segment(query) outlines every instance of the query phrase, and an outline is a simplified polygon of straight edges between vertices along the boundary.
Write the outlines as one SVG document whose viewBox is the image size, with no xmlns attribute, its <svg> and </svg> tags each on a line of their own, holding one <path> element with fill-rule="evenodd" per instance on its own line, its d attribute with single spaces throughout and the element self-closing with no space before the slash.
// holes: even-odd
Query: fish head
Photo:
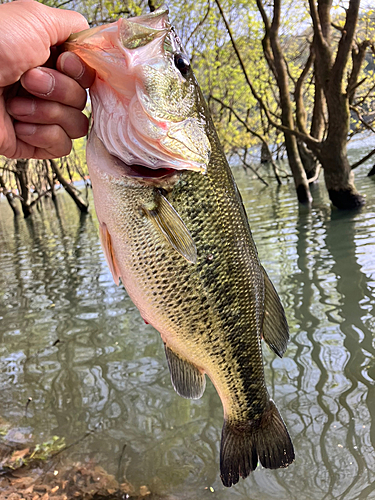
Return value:
<svg viewBox="0 0 375 500">
<path fill-rule="evenodd" d="M 191 68 L 189 59 L 168 19 L 168 8 L 162 7 L 149 14 L 127 19 L 121 18 L 116 22 L 73 34 L 65 44 L 66 49 L 74 52 L 96 71 L 96 80 L 90 90 L 93 112 L 93 130 L 108 152 L 135 170 L 139 167 L 155 170 L 190 170 L 205 173 L 210 159 L 211 148 L 207 133 L 207 125 L 197 92 L 198 86 Z"/>
</svg>

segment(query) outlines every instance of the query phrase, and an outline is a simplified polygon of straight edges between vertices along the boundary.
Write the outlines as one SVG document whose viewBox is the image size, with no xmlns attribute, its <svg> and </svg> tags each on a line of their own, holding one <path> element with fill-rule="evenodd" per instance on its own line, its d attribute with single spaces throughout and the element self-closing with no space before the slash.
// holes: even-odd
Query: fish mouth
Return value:
<svg viewBox="0 0 375 500">
<path fill-rule="evenodd" d="M 192 79 L 185 79 L 176 66 L 174 54 L 183 50 L 168 21 L 168 8 L 162 7 L 150 14 L 134 18 L 120 19 L 115 23 L 100 26 L 71 35 L 65 43 L 65 49 L 74 52 L 98 73 L 96 79 L 90 90 L 93 112 L 93 128 L 109 152 L 130 167 L 126 169 L 132 177 L 158 178 L 173 174 L 175 170 L 187 170 L 205 173 L 208 166 L 211 148 L 206 129 L 206 120 L 194 107 L 195 100 L 194 83 Z M 161 90 L 157 93 L 158 84 Z"/>
<path fill-rule="evenodd" d="M 128 177 L 140 178 L 149 180 L 156 179 L 160 179 L 173 176 L 177 173 L 182 172 L 181 170 L 177 170 L 172 168 L 163 168 L 153 169 L 140 165 L 132 164 L 134 165 L 127 165 L 122 162 L 125 167 L 126 173 L 124 174 Z"/>
<path fill-rule="evenodd" d="M 128 164 L 116 156 L 111 155 L 114 161 L 112 163 L 113 169 L 107 165 L 106 171 L 117 178 L 122 177 L 131 178 L 135 180 L 146 182 L 148 184 L 158 183 L 162 180 L 168 180 L 174 177 L 177 178 L 185 170 L 171 168 L 166 166 L 158 168 L 150 168 L 140 164 L 135 163 L 133 164 Z M 103 144 L 100 145 L 105 148 Z"/>
</svg>

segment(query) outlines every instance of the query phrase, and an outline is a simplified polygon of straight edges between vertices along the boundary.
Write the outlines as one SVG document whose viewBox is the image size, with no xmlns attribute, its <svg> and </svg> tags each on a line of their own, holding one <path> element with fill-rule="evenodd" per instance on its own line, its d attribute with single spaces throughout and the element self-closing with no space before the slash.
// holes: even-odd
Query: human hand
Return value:
<svg viewBox="0 0 375 500">
<path fill-rule="evenodd" d="M 62 53 L 56 61 L 56 56 L 51 48 L 64 42 L 71 33 L 88 28 L 86 20 L 76 12 L 50 8 L 34 1 L 19 1 L 0 5 L 0 153 L 10 158 L 55 158 L 68 154 L 71 149 L 71 139 L 86 135 L 88 127 L 87 117 L 82 113 L 86 100 L 86 89 L 93 83 L 95 72 L 87 66 L 73 53 Z M 39 67 L 45 64 L 53 67 Z"/>
</svg>

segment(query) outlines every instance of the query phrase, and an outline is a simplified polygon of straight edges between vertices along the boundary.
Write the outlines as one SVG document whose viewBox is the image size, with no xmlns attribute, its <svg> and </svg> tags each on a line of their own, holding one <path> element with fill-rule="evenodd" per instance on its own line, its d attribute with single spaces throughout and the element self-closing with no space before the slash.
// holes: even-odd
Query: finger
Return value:
<svg viewBox="0 0 375 500">
<path fill-rule="evenodd" d="M 59 56 L 62 52 L 62 49 L 63 45 L 59 46 L 54 46 L 50 47 L 50 55 L 48 59 L 43 65 L 43 67 L 54 69 L 56 69 L 56 63 Z"/>
<path fill-rule="evenodd" d="M 74 79 L 84 88 L 89 88 L 93 83 L 96 75 L 95 70 L 85 64 L 76 54 L 69 52 L 65 52 L 59 56 L 56 66 L 58 70 L 64 73 Z"/>
<path fill-rule="evenodd" d="M 25 123 L 44 124 L 55 124 L 61 126 L 71 139 L 75 139 L 86 135 L 88 131 L 88 118 L 82 112 L 75 108 L 52 101 L 52 102 L 43 99 L 33 98 L 17 97 L 7 102 L 7 110 L 10 115 L 17 120 Z"/>
<path fill-rule="evenodd" d="M 71 78 L 56 70 L 40 67 L 27 71 L 21 78 L 21 84 L 27 91 L 34 95 L 51 101 L 55 101 L 81 110 L 84 109 L 87 97 L 86 91 L 81 86 L 81 85 Z"/>
<path fill-rule="evenodd" d="M 43 148 L 36 147 L 26 143 L 17 137 L 14 152 L 11 154 L 7 154 L 7 157 L 11 159 L 16 159 L 20 158 L 29 159 L 51 159 L 58 158 L 61 156 L 56 156 L 53 151 L 54 150 L 49 151 Z"/>
<path fill-rule="evenodd" d="M 87 22 L 83 16 L 76 12 L 67 10 L 50 8 L 38 2 L 28 2 L 17 1 L 0 5 L 2 25 L 2 35 L 0 39 L 0 50 L 2 57 L 2 65 L 0 75 L 0 87 L 4 87 L 18 81 L 23 73 L 30 69 L 44 64 L 49 59 L 51 46 L 62 44 L 72 33 L 81 31 L 88 28 Z"/>
<path fill-rule="evenodd" d="M 36 4 L 36 2 L 28 0 L 18 0 L 17 7 L 22 4 L 29 17 L 34 16 L 38 18 L 38 22 L 45 25 L 45 28 L 50 38 L 51 44 L 49 45 L 56 45 L 65 41 L 71 33 L 81 31 L 87 29 L 89 26 L 85 18 L 77 12 L 71 10 L 59 9 L 48 7 L 42 4 Z"/>
<path fill-rule="evenodd" d="M 42 150 L 50 156 L 44 156 L 44 158 L 55 158 L 65 156 L 70 153 L 72 145 L 72 141 L 61 127 L 57 125 L 43 125 L 31 124 L 19 122 L 14 122 L 14 128 L 17 136 L 22 142 L 34 147 L 35 149 L 34 153 L 38 153 L 39 156 L 32 156 L 36 158 L 41 157 L 40 155 Z"/>
</svg>

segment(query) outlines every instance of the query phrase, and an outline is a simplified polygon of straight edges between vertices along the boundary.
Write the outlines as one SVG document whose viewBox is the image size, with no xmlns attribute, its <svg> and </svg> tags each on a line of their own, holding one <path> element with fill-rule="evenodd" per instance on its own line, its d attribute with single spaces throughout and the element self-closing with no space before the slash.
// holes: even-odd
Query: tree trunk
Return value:
<svg viewBox="0 0 375 500">
<path fill-rule="evenodd" d="M 20 159 L 16 161 L 15 171 L 15 175 L 19 191 L 22 209 L 25 219 L 31 215 L 32 211 L 30 204 L 29 178 L 28 177 L 28 160 Z"/>
<path fill-rule="evenodd" d="M 307 147 L 303 142 L 297 140 L 299 155 L 301 159 L 304 169 L 306 173 L 306 176 L 309 181 L 317 176 L 319 165 L 318 161 L 316 157 Z"/>
<path fill-rule="evenodd" d="M 364 197 L 358 193 L 354 185 L 354 176 L 347 155 L 347 139 L 350 123 L 350 116 L 348 95 L 343 93 L 340 88 L 331 87 L 326 94 L 326 99 L 329 117 L 329 124 L 327 138 L 322 144 L 320 149 L 319 156 L 324 172 L 325 181 L 328 192 L 333 205 L 340 209 L 353 209 L 364 205 L 365 201 Z"/>
<path fill-rule="evenodd" d="M 316 60 L 314 60 L 314 97 L 313 112 L 311 120 L 310 132 L 310 136 L 320 141 L 323 139 L 325 123 L 324 122 L 324 110 L 325 100 L 322 86 L 319 80 L 319 75 L 316 66 Z M 320 165 L 316 155 L 308 149 L 304 143 L 300 149 L 300 154 L 306 171 L 307 177 L 309 180 L 315 177 L 317 179 L 319 175 Z"/>
<path fill-rule="evenodd" d="M 337 143 L 327 143 L 322 149 L 320 156 L 320 160 L 324 170 L 325 183 L 331 200 L 334 206 L 340 209 L 354 209 L 364 205 L 365 201 L 364 197 L 357 192 L 354 183 L 354 175 L 351 169 L 347 156 L 346 147 L 343 148 L 341 144 Z"/>
<path fill-rule="evenodd" d="M 299 155 L 298 147 L 296 138 L 288 134 L 285 134 L 285 144 L 289 163 L 293 176 L 297 194 L 298 201 L 303 204 L 308 204 L 312 202 L 312 199 L 306 174 L 301 159 Z"/>
<path fill-rule="evenodd" d="M 53 171 L 52 172 L 52 177 L 50 177 L 49 172 L 49 165 L 47 160 L 45 160 L 43 161 L 45 169 L 45 175 L 49 186 L 50 188 L 52 201 L 53 199 L 54 203 L 56 199 L 55 186 L 55 177 Z"/>
<path fill-rule="evenodd" d="M 282 114 L 282 124 L 290 129 L 294 129 L 294 124 L 292 106 L 288 82 L 288 77 L 284 59 L 277 35 L 271 28 L 270 35 L 274 66 L 276 70 L 276 79 L 278 84 Z M 285 144 L 289 163 L 294 179 L 298 201 L 303 204 L 311 203 L 312 199 L 306 174 L 300 157 L 296 138 L 289 134 L 284 134 L 285 140 Z"/>
<path fill-rule="evenodd" d="M 310 135 L 318 140 L 322 140 L 324 133 L 324 109 L 323 111 L 324 103 L 324 95 L 322 87 L 318 79 L 318 74 L 316 68 L 314 71 L 315 82 L 314 95 L 314 99 L 313 112 L 310 131 Z"/>
<path fill-rule="evenodd" d="M 274 0 L 274 6 L 272 23 L 270 23 L 261 0 L 257 0 L 257 4 L 263 19 L 265 30 L 265 35 L 262 41 L 263 51 L 269 66 L 275 77 L 279 91 L 281 111 L 281 117 L 282 125 L 290 129 L 294 129 L 293 109 L 290 97 L 290 92 L 288 80 L 288 74 L 284 56 L 279 40 L 279 30 L 281 14 L 281 0 Z M 307 178 L 298 150 L 297 140 L 292 134 L 284 133 L 285 143 L 289 163 L 293 176 L 297 194 L 298 201 L 303 204 L 311 203 L 312 199 Z"/>
<path fill-rule="evenodd" d="M 267 144 L 262 143 L 261 150 L 261 163 L 264 164 L 271 162 L 272 158 L 270 155 L 269 150 L 269 148 L 265 145 Z"/>
<path fill-rule="evenodd" d="M 4 179 L 2 175 L 0 175 L 0 186 L 2 189 L 3 194 L 5 195 L 10 206 L 14 214 L 14 216 L 16 216 L 20 215 L 20 213 L 17 207 L 14 199 L 12 194 L 7 188 Z"/>
<path fill-rule="evenodd" d="M 55 160 L 49 160 L 52 169 L 57 179 L 60 183 L 65 189 L 72 198 L 75 203 L 81 212 L 88 213 L 88 205 L 84 201 L 81 196 L 77 194 L 73 188 L 64 178 L 61 174 L 57 164 L 56 164 Z"/>
</svg>

